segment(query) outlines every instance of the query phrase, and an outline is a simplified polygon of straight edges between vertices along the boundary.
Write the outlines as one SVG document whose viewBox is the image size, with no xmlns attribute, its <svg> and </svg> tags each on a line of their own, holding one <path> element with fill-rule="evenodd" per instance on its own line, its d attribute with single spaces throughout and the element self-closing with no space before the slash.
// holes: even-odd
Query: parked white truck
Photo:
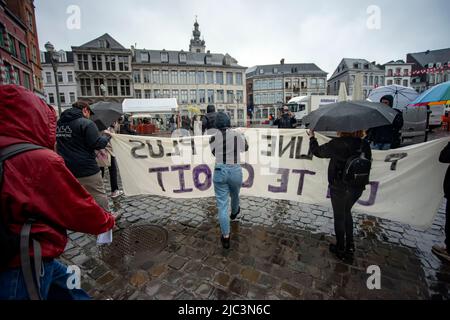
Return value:
<svg viewBox="0 0 450 320">
<path fill-rule="evenodd" d="M 338 96 L 316 95 L 311 95 L 309 96 L 303 96 L 295 97 L 288 102 L 288 106 L 291 112 L 294 113 L 297 120 L 300 123 L 303 118 L 307 115 L 313 111 L 318 109 L 321 106 L 338 102 Z"/>
</svg>

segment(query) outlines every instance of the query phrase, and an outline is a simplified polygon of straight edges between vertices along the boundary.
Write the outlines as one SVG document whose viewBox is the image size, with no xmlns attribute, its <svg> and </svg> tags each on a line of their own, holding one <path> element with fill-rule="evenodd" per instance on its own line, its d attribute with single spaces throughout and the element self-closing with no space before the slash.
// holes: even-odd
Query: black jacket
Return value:
<svg viewBox="0 0 450 320">
<path fill-rule="evenodd" d="M 216 129 L 216 123 L 215 125 L 217 114 L 216 112 L 210 112 L 205 115 L 202 120 L 202 130 L 203 134 L 206 130 L 212 129 Z"/>
<path fill-rule="evenodd" d="M 289 114 L 285 113 L 279 118 L 274 121 L 274 125 L 281 129 L 290 129 L 294 128 L 297 121 L 295 118 L 290 116 Z"/>
<path fill-rule="evenodd" d="M 397 113 L 392 125 L 388 125 L 374 128 L 368 130 L 368 140 L 375 143 L 382 143 L 391 144 L 395 143 L 399 144 L 398 141 L 400 132 L 403 128 L 404 122 L 402 113 L 398 110 L 394 109 Z"/>
<path fill-rule="evenodd" d="M 439 161 L 443 163 L 450 163 L 450 143 L 448 143 L 448 144 L 442 151 L 440 155 Z M 447 199 L 450 199 L 450 165 L 448 169 L 447 168 L 446 176 L 444 182 L 444 192 Z"/>
<path fill-rule="evenodd" d="M 84 118 L 81 110 L 76 108 L 71 108 L 62 114 L 57 126 L 57 151 L 63 158 L 67 166 L 74 176 L 78 178 L 91 176 L 97 174 L 100 170 L 97 164 L 95 150 L 105 149 L 110 139 L 105 137 L 100 136 L 98 129 L 94 122 L 88 119 Z"/>
<path fill-rule="evenodd" d="M 343 137 L 334 139 L 323 145 L 319 146 L 317 139 L 312 137 L 310 140 L 310 152 L 315 156 L 319 158 L 331 158 L 328 170 L 328 181 L 331 186 L 342 186 L 342 175 L 348 159 L 353 155 L 357 155 L 362 143 L 362 150 L 368 160 L 372 160 L 372 155 L 370 145 L 362 139 L 349 137 Z"/>
</svg>

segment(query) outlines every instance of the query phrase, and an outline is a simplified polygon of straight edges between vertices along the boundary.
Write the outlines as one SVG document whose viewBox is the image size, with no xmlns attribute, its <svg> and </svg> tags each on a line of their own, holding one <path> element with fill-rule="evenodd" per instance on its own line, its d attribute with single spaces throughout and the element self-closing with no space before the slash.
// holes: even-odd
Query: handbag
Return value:
<svg viewBox="0 0 450 320">
<path fill-rule="evenodd" d="M 110 167 L 111 165 L 111 156 L 109 152 L 105 149 L 101 149 L 103 150 L 96 150 L 96 160 L 99 167 Z"/>
</svg>

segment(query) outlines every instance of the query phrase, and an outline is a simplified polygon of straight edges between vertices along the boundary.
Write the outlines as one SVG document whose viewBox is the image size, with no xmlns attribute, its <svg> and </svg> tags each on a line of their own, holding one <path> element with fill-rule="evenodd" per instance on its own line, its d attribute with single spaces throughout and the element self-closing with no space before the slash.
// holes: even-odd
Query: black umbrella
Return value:
<svg viewBox="0 0 450 320">
<path fill-rule="evenodd" d="M 116 121 L 123 115 L 122 106 L 120 103 L 112 102 L 105 102 L 101 101 L 92 105 L 91 108 L 94 113 L 90 119 L 95 122 L 99 130 L 102 131 L 106 129 L 113 123 Z"/>
<path fill-rule="evenodd" d="M 317 110 L 311 113 L 302 120 L 306 127 L 318 131 L 328 131 L 353 132 L 392 124 L 397 114 L 395 110 L 384 104 L 365 101 L 346 101 L 322 106 Z"/>
</svg>

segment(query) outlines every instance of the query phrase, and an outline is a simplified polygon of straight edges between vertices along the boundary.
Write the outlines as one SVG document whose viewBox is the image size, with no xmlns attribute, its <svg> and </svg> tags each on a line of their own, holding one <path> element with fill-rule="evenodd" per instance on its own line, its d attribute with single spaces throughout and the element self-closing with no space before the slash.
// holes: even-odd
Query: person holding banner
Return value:
<svg viewBox="0 0 450 320">
<path fill-rule="evenodd" d="M 444 187 L 445 196 L 447 200 L 446 211 L 445 238 L 446 236 L 445 243 L 446 247 L 433 246 L 432 251 L 437 256 L 442 260 L 450 264 L 450 165 L 445 176 Z M 450 142 L 442 151 L 440 155 L 439 161 L 443 163 L 450 163 Z"/>
<path fill-rule="evenodd" d="M 371 149 L 369 143 L 363 139 L 364 135 L 364 131 L 359 131 L 351 133 L 347 133 L 339 132 L 337 138 L 321 146 L 320 147 L 312 129 L 308 134 L 310 137 L 310 152 L 315 156 L 319 158 L 329 158 L 328 179 L 331 199 L 334 215 L 334 224 L 336 236 L 336 244 L 330 244 L 330 252 L 336 255 L 338 259 L 343 260 L 350 258 L 354 254 L 355 248 L 353 234 L 353 221 L 351 209 L 361 196 L 369 179 L 372 157 Z M 361 160 L 359 166 L 366 169 L 366 179 L 361 183 L 357 181 L 351 183 L 347 178 L 350 166 L 355 164 L 354 160 Z"/>
<path fill-rule="evenodd" d="M 219 221 L 222 235 L 220 240 L 224 249 L 230 249 L 230 219 L 235 220 L 240 212 L 239 195 L 243 180 L 240 155 L 243 151 L 248 151 L 248 145 L 244 135 L 230 128 L 231 126 L 230 118 L 223 112 L 218 112 L 215 118 L 215 125 L 218 130 L 210 140 L 210 144 L 212 152 L 216 159 L 216 162 L 213 179 L 215 193 L 219 216 Z M 228 197 L 231 196 L 231 216 L 228 218 Z"/>
</svg>

